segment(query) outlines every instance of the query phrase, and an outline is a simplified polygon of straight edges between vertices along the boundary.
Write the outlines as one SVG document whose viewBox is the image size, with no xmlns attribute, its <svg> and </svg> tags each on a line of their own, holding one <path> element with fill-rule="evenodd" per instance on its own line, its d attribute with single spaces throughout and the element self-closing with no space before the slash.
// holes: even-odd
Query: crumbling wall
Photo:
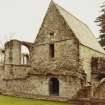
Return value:
<svg viewBox="0 0 105 105">
<path fill-rule="evenodd" d="M 21 63 L 20 60 L 21 62 L 21 42 L 17 40 L 10 40 L 12 41 L 8 41 L 5 45 L 5 64 L 17 64 L 17 65 Z"/>
<path fill-rule="evenodd" d="M 105 74 L 105 58 L 101 57 L 92 57 L 91 64 L 92 69 L 92 73 L 97 73 L 97 76 L 101 75 L 99 74 Z M 101 79 L 103 77 L 98 77 Z M 103 75 L 103 76 L 104 76 L 105 75 Z"/>
<path fill-rule="evenodd" d="M 42 78 L 39 76 L 31 76 L 27 78 L 26 78 L 15 79 L 5 80 L 5 88 L 4 88 L 7 94 L 12 95 L 10 94 L 14 94 L 14 95 L 18 93 L 23 94 L 23 95 L 26 94 L 37 94 L 35 95 L 39 94 L 39 95 L 44 93 L 40 93 L 43 91 L 40 91 L 44 88 L 42 88 L 42 84 L 43 78 Z"/>
<path fill-rule="evenodd" d="M 81 85 L 79 81 L 81 80 L 76 77 L 64 76 L 59 76 L 61 75 L 57 76 L 51 75 L 52 76 L 38 75 L 31 75 L 27 78 L 14 79 L 10 79 L 4 80 L 5 86 L 4 84 L 3 90 L 5 93 L 6 94 L 11 95 L 15 95 L 20 93 L 22 97 L 23 96 L 26 94 L 27 96 L 28 94 L 31 95 L 41 95 L 50 96 L 49 87 L 49 82 L 50 78 L 55 77 L 59 80 L 59 96 L 62 97 L 67 97 L 71 98 L 76 94 L 76 90 L 77 92 L 81 86 Z"/>
<path fill-rule="evenodd" d="M 3 79 L 13 79 L 24 78 L 28 76 L 28 72 L 30 71 L 31 67 L 27 65 L 14 65 L 10 64 L 8 65 L 9 64 L 5 65 L 5 67 L 3 73 Z"/>
<path fill-rule="evenodd" d="M 1 87 L 0 85 L 0 89 L 1 89 L 3 93 L 8 91 L 9 90 L 14 91 L 14 87 L 16 90 L 16 88 L 21 88 L 23 89 L 23 87 L 26 92 L 27 90 L 27 86 L 25 90 L 24 86 L 25 85 L 23 84 L 27 84 L 25 80 L 25 83 L 24 83 L 24 79 L 28 78 L 28 74 L 31 68 L 30 62 L 29 64 L 22 65 L 21 62 L 21 45 L 23 44 L 27 46 L 28 46 L 29 50 L 30 51 L 31 51 L 31 47 L 32 43 L 20 42 L 22 41 L 15 40 L 11 40 L 9 41 L 5 44 L 5 55 L 4 64 L 2 66 L 2 71 L 0 68 L 0 72 L 1 78 L 0 76 L 0 81 L 2 85 Z M 18 89 L 17 89 L 17 93 L 18 91 Z M 10 88 L 11 86 L 11 90 Z M 18 87 L 15 87 L 16 86 Z"/>
<path fill-rule="evenodd" d="M 79 52 L 80 57 L 79 55 L 80 61 L 80 65 L 83 69 L 87 75 L 87 82 L 94 82 L 93 77 L 94 79 L 94 75 L 92 73 L 91 63 L 92 57 L 101 57 L 105 58 L 105 54 L 98 52 L 85 46 L 81 45 L 80 44 L 79 50 L 80 54 Z"/>
<path fill-rule="evenodd" d="M 77 68 L 73 71 L 79 71 L 78 68 L 79 52 L 79 48 L 78 50 L 79 43 L 78 41 L 71 30 L 69 28 L 62 16 L 59 13 L 56 7 L 52 4 L 48 10 L 43 23 L 41 27 L 37 37 L 36 38 L 35 42 L 33 46 L 32 55 L 33 55 L 32 60 L 32 67 L 36 69 L 38 69 L 39 73 L 41 71 L 42 73 L 49 70 L 54 69 L 54 68 L 57 69 L 57 67 L 61 67 L 61 70 L 64 66 L 64 68 L 68 68 L 68 71 L 72 72 L 72 68 Z M 54 44 L 54 50 L 55 56 L 52 58 L 49 53 L 50 53 L 49 45 L 51 44 Z M 67 69 L 64 70 L 64 71 L 65 72 Z"/>
<path fill-rule="evenodd" d="M 91 63 L 93 78 L 94 82 L 94 86 L 92 87 L 94 87 L 94 91 L 93 92 L 95 97 L 98 98 L 104 99 L 105 97 L 105 88 L 104 90 L 105 86 L 105 81 L 104 83 L 105 79 L 105 58 L 101 57 L 93 57 Z"/>
<path fill-rule="evenodd" d="M 74 34 L 70 29 L 63 18 L 59 13 L 55 5 L 51 4 L 50 8 L 48 10 L 39 32 L 34 44 L 33 45 L 32 53 L 32 57 L 31 61 L 33 70 L 38 73 L 47 75 L 49 73 L 53 75 L 60 75 L 62 79 L 58 79 L 61 81 L 60 84 L 60 96 L 69 97 L 73 97 L 76 93 L 81 87 L 81 79 L 83 79 L 82 76 L 82 71 L 79 67 L 79 43 Z M 54 44 L 54 57 L 51 57 L 50 54 L 49 44 Z M 48 84 L 47 83 L 44 87 L 48 86 Z M 73 78 L 70 76 L 74 76 L 74 78 Z M 46 91 L 48 91 L 47 89 Z M 58 73 L 59 71 L 59 74 Z"/>
<path fill-rule="evenodd" d="M 1 83 L 0 88 L 0 93 L 3 88 L 4 84 L 3 78 L 4 74 L 3 76 L 4 72 L 4 65 L 0 65 L 0 85 Z"/>
<path fill-rule="evenodd" d="M 56 77 L 59 80 L 60 84 L 60 91 L 59 96 L 65 97 L 69 97 L 71 98 L 76 95 L 80 88 L 81 89 L 83 85 L 80 80 L 84 80 L 82 72 L 83 72 L 79 65 L 79 42 L 72 31 L 68 26 L 63 18 L 59 13 L 57 9 L 53 4 L 48 10 L 48 12 L 45 18 L 41 28 L 34 44 L 31 50 L 31 59 L 30 61 L 32 65 L 30 67 L 18 66 L 16 62 L 20 61 L 20 48 L 20 44 L 15 44 L 19 42 L 10 41 L 10 45 L 8 44 L 7 43 L 6 50 L 6 57 L 4 77 L 5 84 L 3 89 L 9 94 L 23 93 L 24 96 L 24 93 L 28 94 L 49 95 L 49 80 L 51 77 Z M 54 43 L 54 57 L 51 57 L 49 53 L 50 53 L 49 45 Z M 18 57 L 16 54 L 18 52 L 19 56 L 18 60 L 17 57 Z M 29 71 L 35 71 L 30 73 Z M 52 76 L 47 76 L 49 74 Z M 18 47 L 15 45 L 19 45 Z M 14 65 L 9 65 L 12 64 Z"/>
</svg>

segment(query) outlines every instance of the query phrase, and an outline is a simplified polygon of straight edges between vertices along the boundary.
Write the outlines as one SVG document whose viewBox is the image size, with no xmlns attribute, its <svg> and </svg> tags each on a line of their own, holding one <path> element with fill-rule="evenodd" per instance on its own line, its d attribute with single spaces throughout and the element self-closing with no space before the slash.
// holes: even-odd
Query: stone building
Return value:
<svg viewBox="0 0 105 105">
<path fill-rule="evenodd" d="M 2 93 L 3 94 L 14 95 L 21 94 L 21 96 L 28 95 L 35 95 L 52 96 L 67 97 L 71 98 L 78 97 L 91 97 L 104 98 L 105 96 L 105 88 L 104 90 L 105 84 L 105 71 L 104 67 L 105 63 L 105 52 L 101 46 L 100 46 L 95 37 L 91 31 L 86 24 L 85 24 L 68 12 L 58 5 L 53 2 L 51 2 L 48 9 L 38 34 L 34 43 L 32 43 L 21 41 L 15 40 L 11 40 L 5 43 L 4 58 L 3 62 L 0 66 L 0 83 L 1 81 L 0 89 Z M 22 54 L 21 51 L 21 46 L 25 45 L 29 50 L 29 54 Z"/>
</svg>

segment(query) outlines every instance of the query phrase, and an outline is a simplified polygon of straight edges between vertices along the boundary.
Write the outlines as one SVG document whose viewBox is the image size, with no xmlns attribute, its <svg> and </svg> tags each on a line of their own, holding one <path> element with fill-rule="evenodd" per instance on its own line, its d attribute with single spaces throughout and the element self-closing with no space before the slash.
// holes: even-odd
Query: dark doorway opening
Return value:
<svg viewBox="0 0 105 105">
<path fill-rule="evenodd" d="M 51 78 L 49 82 L 49 89 L 50 95 L 57 96 L 59 96 L 59 80 L 55 78 Z"/>
</svg>

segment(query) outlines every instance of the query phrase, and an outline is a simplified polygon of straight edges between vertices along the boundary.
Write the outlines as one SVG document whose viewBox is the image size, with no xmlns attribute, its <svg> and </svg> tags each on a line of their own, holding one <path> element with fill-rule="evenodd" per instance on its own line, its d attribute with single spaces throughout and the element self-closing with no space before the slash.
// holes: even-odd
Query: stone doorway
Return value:
<svg viewBox="0 0 105 105">
<path fill-rule="evenodd" d="M 49 92 L 51 96 L 59 96 L 59 80 L 56 78 L 51 78 L 49 81 Z"/>
</svg>

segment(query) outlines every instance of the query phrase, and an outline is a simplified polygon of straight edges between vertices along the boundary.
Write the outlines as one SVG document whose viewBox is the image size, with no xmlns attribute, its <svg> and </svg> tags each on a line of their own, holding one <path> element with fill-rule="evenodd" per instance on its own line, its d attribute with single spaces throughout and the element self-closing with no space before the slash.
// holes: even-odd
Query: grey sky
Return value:
<svg viewBox="0 0 105 105">
<path fill-rule="evenodd" d="M 47 9 L 50 2 L 50 0 L 0 0 L 0 41 L 4 42 L 3 43 L 8 40 L 11 39 L 15 38 L 16 39 L 28 41 L 34 41 L 39 29 L 45 14 Z M 95 18 L 99 15 L 100 6 L 105 0 L 54 0 L 55 2 L 56 3 L 60 5 L 73 14 L 78 18 L 87 24 L 94 33 L 97 36 L 99 33 L 95 23 L 94 22 Z"/>
</svg>

